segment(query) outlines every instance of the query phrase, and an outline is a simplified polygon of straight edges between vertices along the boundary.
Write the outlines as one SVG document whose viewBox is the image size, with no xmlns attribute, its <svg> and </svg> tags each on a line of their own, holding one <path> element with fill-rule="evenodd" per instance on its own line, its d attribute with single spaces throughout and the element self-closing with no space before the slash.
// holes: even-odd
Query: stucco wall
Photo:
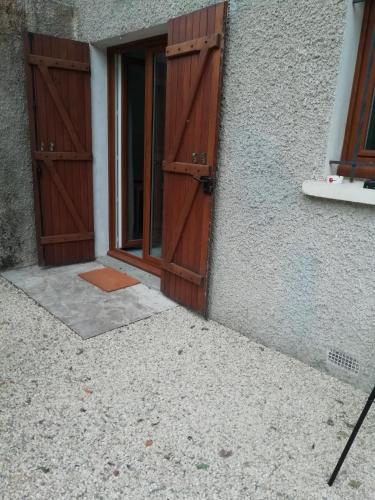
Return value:
<svg viewBox="0 0 375 500">
<path fill-rule="evenodd" d="M 351 1 L 271 1 L 236 2 L 236 9 L 232 9 L 225 75 L 220 152 L 220 171 L 215 218 L 211 280 L 210 316 L 261 342 L 368 389 L 375 381 L 373 326 L 375 283 L 371 275 L 374 209 L 370 207 L 308 198 L 301 193 L 302 180 L 322 177 L 325 170 L 328 137 L 333 110 L 344 37 L 347 9 L 354 9 Z M 354 356 L 360 363 L 360 375 L 356 377 L 331 367 L 327 362 L 327 351 L 333 348 Z"/>
<path fill-rule="evenodd" d="M 218 3 L 214 0 L 96 0 L 75 0 L 76 16 L 75 24 L 77 37 L 80 39 L 91 42 L 95 42 L 151 27 L 160 24 L 164 24 L 172 17 L 184 14 L 211 4 Z"/>
<path fill-rule="evenodd" d="M 37 258 L 34 229 L 34 212 L 28 122 L 25 86 L 23 43 L 23 37 L 25 30 L 61 36 L 72 37 L 73 7 L 60 2 L 37 0 L 0 0 L 0 55 L 1 65 L 0 90 L 0 268 L 35 263 Z"/>
</svg>

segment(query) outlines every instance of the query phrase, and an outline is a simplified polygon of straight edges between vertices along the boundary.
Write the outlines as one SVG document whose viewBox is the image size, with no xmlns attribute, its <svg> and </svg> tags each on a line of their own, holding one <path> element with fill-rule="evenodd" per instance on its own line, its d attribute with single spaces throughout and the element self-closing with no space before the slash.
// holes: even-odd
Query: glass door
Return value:
<svg viewBox="0 0 375 500">
<path fill-rule="evenodd" d="M 145 216 L 144 234 L 147 235 L 144 239 L 144 254 L 151 260 L 161 258 L 162 226 L 163 192 L 163 174 L 162 167 L 164 156 L 165 101 L 166 95 L 166 65 L 165 48 L 157 47 L 148 51 L 147 58 L 150 80 L 148 83 L 148 97 L 151 103 L 147 126 L 150 134 L 150 154 L 147 159 L 148 163 L 149 180 L 145 208 L 146 218 Z"/>
<path fill-rule="evenodd" d="M 124 99 L 122 116 L 124 125 L 122 137 L 124 146 L 123 165 L 123 169 L 122 238 L 122 248 L 141 258 L 142 256 L 143 232 L 144 175 L 144 131 L 145 123 L 144 119 L 145 109 L 145 51 L 139 50 L 123 56 L 123 68 L 124 80 L 123 85 Z"/>
<path fill-rule="evenodd" d="M 131 47 L 116 56 L 114 60 L 115 132 L 115 157 L 114 166 L 115 170 L 114 209 L 115 214 L 114 235 L 116 257 L 150 271 L 153 267 L 160 270 L 161 266 L 162 219 L 163 205 L 163 173 L 166 83 L 166 68 L 165 45 Z"/>
</svg>

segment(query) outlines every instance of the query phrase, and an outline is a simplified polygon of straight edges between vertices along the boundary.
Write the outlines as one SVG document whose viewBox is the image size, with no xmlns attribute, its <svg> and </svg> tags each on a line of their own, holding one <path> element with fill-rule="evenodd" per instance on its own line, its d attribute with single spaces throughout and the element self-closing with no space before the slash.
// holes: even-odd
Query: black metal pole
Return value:
<svg viewBox="0 0 375 500">
<path fill-rule="evenodd" d="M 371 406 L 375 399 L 375 387 L 374 387 L 365 405 L 355 426 L 340 457 L 334 470 L 328 482 L 328 486 L 332 486 L 351 447 L 354 441 L 357 434 L 360 429 L 365 418 Z"/>
</svg>

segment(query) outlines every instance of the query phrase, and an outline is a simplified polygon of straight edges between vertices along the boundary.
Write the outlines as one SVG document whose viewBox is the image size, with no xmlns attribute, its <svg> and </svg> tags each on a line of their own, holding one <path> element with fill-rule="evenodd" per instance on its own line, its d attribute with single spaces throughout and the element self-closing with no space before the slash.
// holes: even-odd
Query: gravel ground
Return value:
<svg viewBox="0 0 375 500">
<path fill-rule="evenodd" d="M 100 498 L 143 499 L 373 499 L 375 484 L 373 465 L 375 453 L 375 411 L 370 414 L 334 487 L 328 488 L 326 481 L 364 402 L 366 395 L 293 359 L 267 349 L 212 321 L 207 322 L 180 307 L 85 341 L 5 280 L 0 278 L 0 499 Z"/>
</svg>

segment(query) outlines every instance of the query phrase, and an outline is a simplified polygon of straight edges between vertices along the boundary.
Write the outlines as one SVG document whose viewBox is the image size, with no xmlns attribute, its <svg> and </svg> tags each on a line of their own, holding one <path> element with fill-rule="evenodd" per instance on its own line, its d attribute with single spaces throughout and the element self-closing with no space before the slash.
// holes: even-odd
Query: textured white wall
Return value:
<svg viewBox="0 0 375 500">
<path fill-rule="evenodd" d="M 302 180 L 323 177 L 329 141 L 335 144 L 337 156 L 340 132 L 330 123 L 339 121 L 334 113 L 339 71 L 343 64 L 344 32 L 349 10 L 356 9 L 350 0 L 340 2 L 323 0 L 297 2 L 271 0 L 266 2 L 258 1 L 238 1 L 230 20 L 224 86 L 217 200 L 215 218 L 211 280 L 211 317 L 244 333 L 252 338 L 361 386 L 369 387 L 375 379 L 373 329 L 375 283 L 371 276 L 372 248 L 375 233 L 373 208 L 305 197 L 301 192 Z M 346 375 L 329 367 L 326 362 L 327 352 L 332 347 L 357 357 L 362 368 L 358 377 Z M 342 104 L 343 88 L 339 86 L 338 102 L 345 107 L 340 119 L 345 120 L 347 102 Z M 350 71 L 345 77 L 351 81 Z"/>
<path fill-rule="evenodd" d="M 375 377 L 372 360 L 375 353 L 372 326 L 374 307 L 375 285 L 372 274 L 373 207 L 306 198 L 300 191 L 304 179 L 318 178 L 325 174 L 327 159 L 339 153 L 349 91 L 341 76 L 352 71 L 355 55 L 353 44 L 358 37 L 359 17 L 350 0 L 231 0 L 230 7 L 223 93 L 219 153 L 219 175 L 215 212 L 210 290 L 210 316 L 254 339 L 363 387 L 370 387 Z M 170 18 L 213 3 L 205 0 L 136 0 L 76 0 L 75 28 L 78 39 L 96 42 L 164 23 Z M 326 362 L 327 351 L 334 347 L 359 359 L 361 370 L 358 378 L 330 369 Z"/>
</svg>

